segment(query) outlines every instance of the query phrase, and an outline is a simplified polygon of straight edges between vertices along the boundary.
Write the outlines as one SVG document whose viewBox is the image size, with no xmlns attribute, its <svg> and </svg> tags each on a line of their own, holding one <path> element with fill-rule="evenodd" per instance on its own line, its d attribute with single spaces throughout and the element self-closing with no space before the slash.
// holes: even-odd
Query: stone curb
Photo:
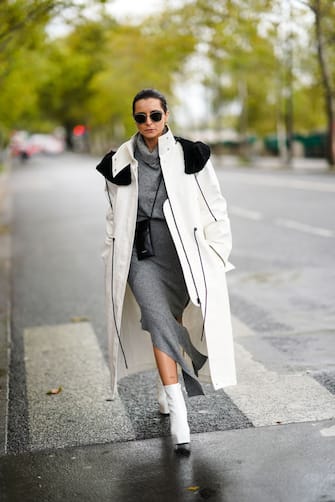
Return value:
<svg viewBox="0 0 335 502">
<path fill-rule="evenodd" d="M 11 288 L 10 281 L 11 251 L 11 203 L 9 177 L 10 177 L 10 170 L 7 164 L 4 171 L 0 173 L 0 455 L 6 454 L 7 450 L 7 435 L 8 415 L 9 393 L 9 372 L 10 356 L 11 296 L 10 292 Z"/>
</svg>

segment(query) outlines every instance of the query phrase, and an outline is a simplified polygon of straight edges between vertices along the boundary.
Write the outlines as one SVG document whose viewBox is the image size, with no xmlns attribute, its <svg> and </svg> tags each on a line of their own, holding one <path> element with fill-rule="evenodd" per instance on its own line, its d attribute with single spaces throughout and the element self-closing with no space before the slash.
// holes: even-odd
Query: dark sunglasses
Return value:
<svg viewBox="0 0 335 502">
<path fill-rule="evenodd" d="M 154 122 L 158 122 L 161 121 L 163 114 L 161 111 L 151 111 L 149 115 L 151 120 Z M 143 112 L 144 113 L 135 113 L 134 115 L 134 119 L 137 123 L 142 124 L 143 124 L 146 122 L 147 118 L 147 114 Z"/>
</svg>

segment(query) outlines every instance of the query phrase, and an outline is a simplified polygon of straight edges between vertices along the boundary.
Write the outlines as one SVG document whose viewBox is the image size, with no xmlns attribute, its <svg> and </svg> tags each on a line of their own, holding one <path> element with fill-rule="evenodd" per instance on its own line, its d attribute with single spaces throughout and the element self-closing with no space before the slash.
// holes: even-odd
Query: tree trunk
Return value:
<svg viewBox="0 0 335 502">
<path fill-rule="evenodd" d="M 331 167 L 335 167 L 335 92 L 332 88 L 330 71 L 326 59 L 326 45 L 324 39 L 322 27 L 322 5 L 321 7 L 322 0 L 315 0 L 312 7 L 315 17 L 315 25 L 317 48 L 318 57 L 321 73 L 324 91 L 326 115 L 327 115 L 327 132 L 326 155 L 326 159 Z"/>
</svg>

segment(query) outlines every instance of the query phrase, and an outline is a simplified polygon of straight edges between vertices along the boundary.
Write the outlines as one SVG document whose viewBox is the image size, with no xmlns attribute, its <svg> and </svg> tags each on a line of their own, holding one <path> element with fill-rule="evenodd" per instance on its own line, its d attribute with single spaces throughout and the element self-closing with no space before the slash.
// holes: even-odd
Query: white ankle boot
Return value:
<svg viewBox="0 0 335 502">
<path fill-rule="evenodd" d="M 157 397 L 159 405 L 159 410 L 162 415 L 169 415 L 170 411 L 168 405 L 167 398 L 163 385 L 159 376 L 158 375 L 157 382 Z"/>
<path fill-rule="evenodd" d="M 187 411 L 185 403 L 180 384 L 175 384 L 164 386 L 167 398 L 168 405 L 170 413 L 170 429 L 173 440 L 176 445 L 176 452 L 185 455 L 190 455 L 190 450 L 189 446 L 190 440 L 190 431 L 187 419 Z"/>
</svg>

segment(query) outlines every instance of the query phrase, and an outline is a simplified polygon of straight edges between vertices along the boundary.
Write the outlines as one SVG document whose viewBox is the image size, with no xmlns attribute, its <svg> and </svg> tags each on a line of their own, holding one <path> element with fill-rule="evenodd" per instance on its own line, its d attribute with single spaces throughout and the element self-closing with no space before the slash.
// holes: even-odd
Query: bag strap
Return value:
<svg viewBox="0 0 335 502">
<path fill-rule="evenodd" d="M 149 219 L 152 219 L 153 212 L 157 197 L 159 190 L 163 177 L 162 173 L 161 172 L 160 177 L 157 189 L 155 195 L 154 201 L 152 206 L 151 213 Z"/>
</svg>

